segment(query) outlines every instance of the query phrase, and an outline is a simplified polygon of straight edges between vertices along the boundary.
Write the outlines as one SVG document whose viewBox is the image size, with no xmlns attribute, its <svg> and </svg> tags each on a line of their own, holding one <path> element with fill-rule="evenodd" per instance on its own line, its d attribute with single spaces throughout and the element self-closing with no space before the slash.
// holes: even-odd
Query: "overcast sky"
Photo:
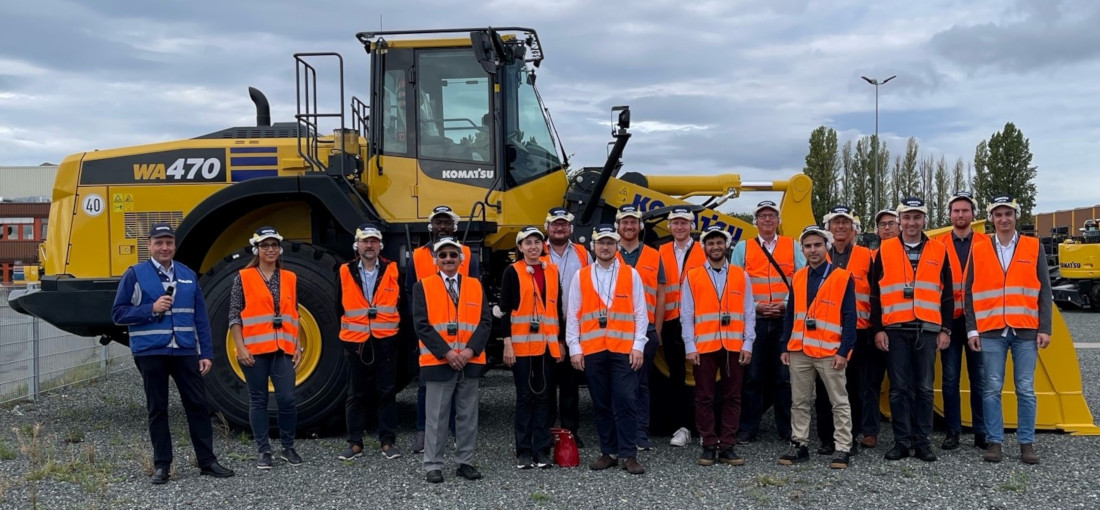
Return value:
<svg viewBox="0 0 1100 510">
<path fill-rule="evenodd" d="M 524 0 L 284 1 L 190 0 L 186 2 L 3 0 L 0 10 L 0 166 L 56 162 L 75 152 L 192 137 L 233 125 L 253 125 L 255 112 L 245 87 L 256 86 L 269 96 L 275 121 L 291 121 L 295 101 L 293 52 L 338 51 L 345 55 L 348 95 L 367 97 L 367 57 L 353 35 L 360 30 L 519 25 L 538 29 L 546 52 L 538 83 L 575 165 L 601 165 L 609 138 L 610 106 L 631 105 L 635 132 L 624 158 L 628 170 L 650 173 L 740 173 L 744 180 L 783 179 L 802 169 L 810 132 L 820 124 L 836 128 L 844 141 L 874 132 L 874 89 L 859 78 L 899 76 L 880 90 L 880 131 L 893 154 L 903 151 L 906 137 L 917 136 L 923 153 L 972 161 L 974 146 L 1012 120 L 1029 139 L 1039 173 L 1038 212 L 1099 203 L 1095 167 L 1100 129 L 1100 3 L 1092 0 L 912 1 L 698 1 Z"/>
</svg>

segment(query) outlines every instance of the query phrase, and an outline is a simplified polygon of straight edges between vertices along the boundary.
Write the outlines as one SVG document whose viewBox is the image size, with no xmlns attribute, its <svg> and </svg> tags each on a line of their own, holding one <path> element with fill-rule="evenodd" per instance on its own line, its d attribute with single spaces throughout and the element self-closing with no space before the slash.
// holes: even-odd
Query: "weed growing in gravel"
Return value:
<svg viewBox="0 0 1100 510">
<path fill-rule="evenodd" d="M 550 495 L 542 492 L 536 491 L 531 494 L 531 498 L 534 502 L 539 503 L 544 503 L 549 501 L 552 499 Z"/>
<path fill-rule="evenodd" d="M 752 487 L 747 492 L 748 496 L 752 499 L 757 503 L 761 505 L 767 505 L 770 503 L 770 499 L 764 491 L 757 487 Z"/>
<path fill-rule="evenodd" d="M 17 449 L 6 441 L 0 440 L 0 460 L 10 461 L 16 459 L 18 455 L 18 449 Z"/>
<path fill-rule="evenodd" d="M 83 442 L 85 438 L 85 432 L 81 429 L 74 428 L 67 431 L 64 437 L 64 441 L 72 444 L 79 443 Z"/>
<path fill-rule="evenodd" d="M 39 422 L 32 425 L 25 425 L 21 428 L 12 428 L 15 434 L 20 447 L 20 451 L 28 457 L 30 464 L 30 469 L 32 472 L 38 469 L 42 465 L 43 461 L 46 456 L 41 443 L 41 434 L 43 427 Z M 36 480 L 27 479 L 31 482 L 28 488 L 28 497 L 32 508 L 38 508 L 38 485 Z"/>
<path fill-rule="evenodd" d="M 242 446 L 248 447 L 248 446 L 252 445 L 252 437 L 243 431 L 240 431 L 236 436 L 237 442 Z"/>
<path fill-rule="evenodd" d="M 1027 491 L 1029 479 L 1028 473 L 1016 470 L 1013 470 L 1009 480 L 999 485 L 1000 490 L 1021 493 Z"/>
<path fill-rule="evenodd" d="M 907 465 L 903 465 L 900 470 L 902 475 L 907 478 L 916 478 L 917 474 L 915 469 Z"/>
<path fill-rule="evenodd" d="M 136 444 L 131 447 L 132 458 L 140 471 L 146 476 L 151 476 L 154 471 L 154 466 L 152 454 L 144 445 L 138 445 Z"/>
<path fill-rule="evenodd" d="M 251 456 L 247 454 L 238 452 L 231 452 L 227 454 L 227 457 L 233 460 L 240 462 L 248 462 L 252 460 Z"/>
<path fill-rule="evenodd" d="M 759 475 L 753 478 L 753 482 L 759 487 L 783 487 L 789 482 L 789 478 L 765 474 Z"/>
<path fill-rule="evenodd" d="M 94 445 L 88 444 L 82 453 L 64 461 L 49 459 L 40 468 L 32 470 L 25 475 L 26 480 L 34 482 L 49 479 L 67 482 L 80 485 L 87 492 L 92 493 L 101 491 L 110 483 L 116 479 L 112 476 L 113 467 L 110 463 L 98 462 Z"/>
</svg>

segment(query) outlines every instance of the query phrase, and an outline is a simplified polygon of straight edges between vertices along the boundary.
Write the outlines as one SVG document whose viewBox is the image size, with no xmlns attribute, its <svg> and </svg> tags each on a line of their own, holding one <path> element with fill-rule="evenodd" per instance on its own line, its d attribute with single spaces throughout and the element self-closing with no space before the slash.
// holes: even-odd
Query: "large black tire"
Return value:
<svg viewBox="0 0 1100 510">
<path fill-rule="evenodd" d="M 293 272 L 298 276 L 298 303 L 312 314 L 321 332 L 321 353 L 316 366 L 308 378 L 298 383 L 295 394 L 299 430 L 327 428 L 336 422 L 341 425 L 346 391 L 346 364 L 339 338 L 339 318 L 336 307 L 337 286 L 336 277 L 339 260 L 333 253 L 309 244 L 283 243 L 285 251 L 282 257 L 283 268 Z M 213 369 L 205 378 L 208 400 L 211 409 L 222 413 L 230 424 L 243 428 L 249 427 L 249 401 L 247 385 L 234 369 L 227 354 L 228 309 L 234 276 L 253 256 L 248 250 L 242 250 L 220 263 L 200 278 L 210 317 L 213 341 Z M 269 418 L 275 423 L 278 411 L 272 395 L 268 407 Z"/>
</svg>

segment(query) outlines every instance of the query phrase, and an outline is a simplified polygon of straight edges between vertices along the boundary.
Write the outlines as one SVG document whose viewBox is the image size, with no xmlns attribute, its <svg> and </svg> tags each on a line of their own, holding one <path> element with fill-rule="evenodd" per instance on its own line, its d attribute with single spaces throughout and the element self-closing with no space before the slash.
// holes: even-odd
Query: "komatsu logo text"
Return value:
<svg viewBox="0 0 1100 510">
<path fill-rule="evenodd" d="M 727 232 L 732 236 L 731 242 L 736 243 L 741 237 L 743 233 L 743 229 L 734 225 L 727 224 L 725 221 L 720 220 L 720 215 L 718 213 L 708 210 L 703 210 L 698 213 L 698 229 L 703 231 L 715 224 Z M 661 200 L 654 199 L 640 194 L 635 194 L 631 203 L 634 206 L 644 213 L 645 212 L 662 208 L 672 205 L 682 205 L 683 203 L 678 201 L 674 204 L 666 204 Z"/>
<path fill-rule="evenodd" d="M 441 178 L 450 180 L 459 179 L 491 179 L 495 178 L 495 170 L 487 169 L 480 169 L 460 170 L 441 170 Z"/>
</svg>

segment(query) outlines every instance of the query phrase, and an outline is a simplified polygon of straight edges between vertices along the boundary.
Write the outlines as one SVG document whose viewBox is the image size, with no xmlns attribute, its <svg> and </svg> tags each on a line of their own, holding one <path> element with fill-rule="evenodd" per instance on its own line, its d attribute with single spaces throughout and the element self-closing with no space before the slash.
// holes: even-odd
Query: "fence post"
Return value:
<svg viewBox="0 0 1100 510">
<path fill-rule="evenodd" d="M 30 339 L 32 343 L 31 372 L 31 379 L 28 390 L 30 400 L 35 401 L 38 399 L 40 390 L 40 357 L 39 334 L 39 319 L 33 316 L 30 326 L 31 332 Z"/>
</svg>

